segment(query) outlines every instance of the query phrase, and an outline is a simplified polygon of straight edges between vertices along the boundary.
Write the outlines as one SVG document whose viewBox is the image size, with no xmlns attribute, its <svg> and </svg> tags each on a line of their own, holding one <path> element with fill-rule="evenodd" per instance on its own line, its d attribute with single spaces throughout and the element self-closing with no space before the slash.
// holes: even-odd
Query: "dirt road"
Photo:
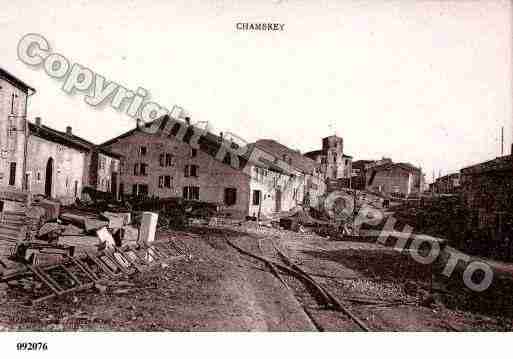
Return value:
<svg viewBox="0 0 513 359">
<path fill-rule="evenodd" d="M 0 287 L 0 330 L 55 330 L 186 331 L 315 331 L 317 323 L 323 330 L 359 330 L 347 316 L 319 306 L 308 290 L 292 277 L 285 276 L 290 291 L 274 276 L 264 264 L 241 254 L 227 244 L 225 240 L 227 236 L 238 245 L 254 253 L 271 256 L 273 254 L 259 252 L 258 240 L 268 241 L 271 237 L 294 260 L 341 299 L 347 300 L 352 310 L 373 330 L 511 330 L 510 321 L 477 313 L 448 309 L 431 297 L 431 273 L 429 268 L 422 268 L 388 249 L 369 243 L 329 242 L 319 237 L 303 236 L 293 232 L 251 228 L 217 229 L 200 227 L 184 232 L 159 232 L 159 241 L 173 240 L 187 248 L 190 258 L 128 278 L 130 285 L 121 289 L 111 285 L 105 292 L 94 289 L 62 298 L 50 300 L 36 306 L 25 305 L 27 295 L 7 286 Z"/>
</svg>

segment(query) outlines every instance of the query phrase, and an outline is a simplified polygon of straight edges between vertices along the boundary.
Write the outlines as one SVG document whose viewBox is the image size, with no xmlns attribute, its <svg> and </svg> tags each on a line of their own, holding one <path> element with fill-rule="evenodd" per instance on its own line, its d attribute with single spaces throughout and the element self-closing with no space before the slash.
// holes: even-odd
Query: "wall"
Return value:
<svg viewBox="0 0 513 359">
<path fill-rule="evenodd" d="M 461 174 L 461 193 L 463 202 L 469 213 L 467 220 L 468 229 L 482 228 L 489 228 L 493 230 L 495 234 L 501 231 L 501 227 L 508 220 L 510 220 L 513 213 L 513 178 L 510 171 L 499 171 L 495 172 L 486 172 L 474 174 Z"/>
<path fill-rule="evenodd" d="M 131 135 L 120 139 L 105 148 L 123 156 L 122 162 L 120 166 L 120 181 L 123 185 L 124 194 L 130 195 L 134 184 L 146 184 L 148 188 L 148 193 L 161 198 L 172 197 L 183 197 L 183 186 L 196 186 L 200 187 L 198 200 L 220 204 L 223 211 L 235 217 L 243 217 L 248 214 L 249 192 L 249 176 L 240 171 L 220 162 L 205 152 L 198 150 L 196 157 L 192 157 L 191 147 L 187 144 L 177 140 L 173 137 L 166 138 L 137 131 Z M 224 198 L 225 188 L 237 188 L 236 204 L 230 206 L 224 205 Z M 134 164 L 147 163 L 147 176 L 134 175 Z M 198 165 L 198 177 L 185 177 L 185 165 Z M 160 154 L 172 154 L 172 160 L 170 166 L 160 166 Z M 159 188 L 159 176 L 171 176 L 170 188 Z M 146 146 L 147 155 L 141 155 L 140 146 Z"/>
<path fill-rule="evenodd" d="M 375 174 L 372 184 L 367 186 L 368 189 L 374 192 L 380 192 L 388 194 L 399 193 L 405 196 L 409 195 L 411 191 L 413 180 L 412 175 L 407 171 L 397 167 L 393 167 L 388 169 L 380 170 Z M 370 178 L 372 175 L 372 170 L 367 172 L 367 183 L 369 183 Z"/>
<path fill-rule="evenodd" d="M 113 174 L 119 172 L 120 161 L 118 159 L 97 151 L 93 149 L 87 157 L 86 164 L 86 168 L 88 168 L 89 175 L 88 186 L 92 187 L 100 191 L 117 193 L 119 186 L 119 176 L 116 184 L 112 183 L 113 178 Z M 117 188 L 111 188 L 115 184 Z"/>
<path fill-rule="evenodd" d="M 26 119 L 19 116 L 26 116 L 25 110 L 27 99 L 27 94 L 2 78 L 0 78 L 0 186 L 22 189 L 24 156 Z M 15 184 L 9 187 L 10 162 L 16 162 L 16 171 Z M 17 96 L 14 101 L 14 106 L 13 113 L 11 114 L 12 93 Z M 17 130 L 13 131 L 9 131 L 10 128 Z M 10 115 L 17 116 L 10 118 Z"/>
<path fill-rule="evenodd" d="M 62 199 L 69 202 L 80 196 L 83 185 L 83 174 L 85 166 L 85 153 L 81 151 L 59 144 L 55 143 L 31 134 L 28 141 L 27 164 L 27 173 L 30 173 L 29 189 L 32 193 L 39 194 L 45 194 L 46 168 L 49 158 L 53 158 L 52 197 Z M 75 197 L 75 180 L 77 183 L 77 194 Z"/>
<path fill-rule="evenodd" d="M 268 216 L 278 211 L 288 211 L 300 204 L 303 204 L 306 186 L 308 181 L 308 176 L 302 177 L 300 172 L 296 172 L 293 180 L 289 182 L 290 176 L 252 166 L 251 169 L 252 176 L 250 184 L 249 214 L 256 217 L 259 213 L 264 216 Z M 253 192 L 258 189 L 261 193 L 261 205 L 253 205 Z M 280 198 L 278 201 L 278 195 Z"/>
</svg>

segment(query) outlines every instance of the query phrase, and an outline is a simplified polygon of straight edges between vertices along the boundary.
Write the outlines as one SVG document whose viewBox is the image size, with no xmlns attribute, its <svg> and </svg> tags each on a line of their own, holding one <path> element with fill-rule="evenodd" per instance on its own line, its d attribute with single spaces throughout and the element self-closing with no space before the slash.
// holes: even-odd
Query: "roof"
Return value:
<svg viewBox="0 0 513 359">
<path fill-rule="evenodd" d="M 303 154 L 305 156 L 309 158 L 315 157 L 322 154 L 324 152 L 321 150 L 313 150 L 315 151 L 310 151 Z"/>
<path fill-rule="evenodd" d="M 304 173 L 312 174 L 317 166 L 316 162 L 309 158 L 303 155 L 298 151 L 291 149 L 284 145 L 274 140 L 270 139 L 261 139 L 255 142 L 255 144 L 257 147 L 275 156 L 281 160 L 283 160 L 284 156 L 288 156 L 291 160 L 290 166 L 294 167 Z"/>
<path fill-rule="evenodd" d="M 371 171 L 375 171 L 375 172 L 384 170 L 388 170 L 394 168 L 400 168 L 408 172 L 421 172 L 420 168 L 418 168 L 408 163 L 386 163 L 381 165 L 375 166 L 370 168 Z"/>
<path fill-rule="evenodd" d="M 44 125 L 39 126 L 33 123 L 29 122 L 29 131 L 36 136 L 46 139 L 50 141 L 62 144 L 82 151 L 87 151 L 87 152 L 95 150 L 99 152 L 103 153 L 112 157 L 118 158 L 122 157 L 118 154 L 114 153 L 80 137 L 73 134 L 70 135 L 64 132 L 59 131 Z"/>
<path fill-rule="evenodd" d="M 22 89 L 26 92 L 28 92 L 28 90 L 35 92 L 35 89 L 28 85 L 24 82 L 4 69 L 0 68 L 0 77 Z"/>
<path fill-rule="evenodd" d="M 509 171 L 513 170 L 513 158 L 511 154 L 506 156 L 498 157 L 492 160 L 484 162 L 461 169 L 460 173 L 468 175 L 480 174 L 488 172 Z"/>
<path fill-rule="evenodd" d="M 213 156 L 216 156 L 222 143 L 222 139 L 221 137 L 210 132 L 206 132 L 201 137 L 198 142 L 201 151 L 205 152 Z M 136 133 L 145 133 L 136 126 L 136 127 L 112 139 L 100 144 L 101 147 L 109 146 L 120 140 L 128 137 Z M 171 119 L 169 115 L 165 115 L 154 121 L 145 124 L 144 127 L 148 128 L 158 121 L 160 122 L 159 126 L 159 130 L 163 130 Z M 189 143 L 194 133 L 192 127 L 188 128 L 183 138 L 183 142 Z M 239 156 L 239 165 L 243 168 L 247 162 L 249 156 L 247 155 L 252 152 L 248 151 L 243 155 Z M 176 136 L 179 129 L 176 125 L 170 130 L 170 136 Z M 251 143 L 248 147 L 248 150 L 251 149 Z"/>
</svg>

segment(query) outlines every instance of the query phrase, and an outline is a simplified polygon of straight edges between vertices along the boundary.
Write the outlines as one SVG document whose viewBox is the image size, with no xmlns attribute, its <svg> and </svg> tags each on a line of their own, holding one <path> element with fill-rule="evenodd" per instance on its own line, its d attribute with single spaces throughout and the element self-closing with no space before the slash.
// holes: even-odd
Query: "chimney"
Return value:
<svg viewBox="0 0 513 359">
<path fill-rule="evenodd" d="M 186 122 L 187 126 L 190 126 L 190 116 L 189 118 L 188 116 L 184 118 L 185 122 Z"/>
<path fill-rule="evenodd" d="M 72 127 L 70 126 L 66 126 L 66 135 L 71 136 L 72 134 Z"/>
<path fill-rule="evenodd" d="M 41 126 L 41 121 L 42 123 L 41 117 L 37 117 L 36 116 L 35 121 L 36 126 Z"/>
</svg>

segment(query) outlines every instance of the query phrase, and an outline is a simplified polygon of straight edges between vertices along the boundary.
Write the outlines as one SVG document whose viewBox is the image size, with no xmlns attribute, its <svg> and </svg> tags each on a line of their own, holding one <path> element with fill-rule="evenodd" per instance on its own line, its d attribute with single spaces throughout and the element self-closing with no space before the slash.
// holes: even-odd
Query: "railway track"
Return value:
<svg viewBox="0 0 513 359">
<path fill-rule="evenodd" d="M 226 238 L 228 244 L 242 254 L 253 258 L 263 263 L 293 296 L 309 318 L 313 326 L 319 331 L 325 331 L 325 328 L 317 318 L 316 312 L 320 309 L 324 311 L 330 311 L 336 313 L 342 313 L 345 317 L 351 321 L 356 330 L 363 331 L 370 331 L 369 326 L 353 312 L 345 302 L 337 298 L 323 285 L 290 259 L 276 244 L 272 239 L 257 239 L 257 244 L 260 254 L 255 254 L 248 250 L 242 248 Z M 305 290 L 299 290 L 302 286 Z"/>
</svg>

